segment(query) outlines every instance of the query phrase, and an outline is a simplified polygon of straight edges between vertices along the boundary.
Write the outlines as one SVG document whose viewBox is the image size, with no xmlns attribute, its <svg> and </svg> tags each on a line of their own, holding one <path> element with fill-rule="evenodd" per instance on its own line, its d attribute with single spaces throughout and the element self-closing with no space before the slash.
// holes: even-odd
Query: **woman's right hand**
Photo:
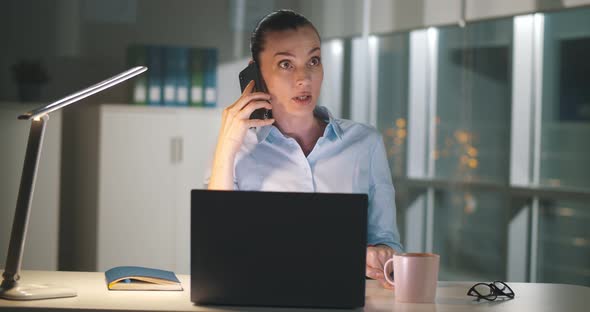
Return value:
<svg viewBox="0 0 590 312">
<path fill-rule="evenodd" d="M 254 81 L 250 81 L 239 99 L 231 105 L 224 109 L 222 117 L 222 124 L 218 141 L 218 145 L 222 145 L 222 150 L 226 153 L 234 154 L 238 151 L 249 128 L 254 127 L 259 127 L 269 125 L 273 123 L 275 119 L 268 119 L 264 120 L 258 119 L 249 119 L 251 114 L 257 109 L 263 108 L 267 109 L 271 109 L 270 98 L 270 94 L 259 92 L 252 92 L 254 85 Z"/>
<path fill-rule="evenodd" d="M 270 94 L 259 92 L 252 92 L 254 86 L 254 82 L 250 81 L 239 99 L 231 105 L 224 109 L 222 117 L 222 123 L 216 147 L 211 176 L 209 183 L 209 189 L 233 189 L 233 166 L 235 157 L 241 146 L 248 129 L 252 127 L 258 127 L 270 125 L 274 123 L 274 119 L 249 119 L 251 114 L 257 109 L 263 108 L 268 109 L 272 109 L 270 102 Z"/>
</svg>

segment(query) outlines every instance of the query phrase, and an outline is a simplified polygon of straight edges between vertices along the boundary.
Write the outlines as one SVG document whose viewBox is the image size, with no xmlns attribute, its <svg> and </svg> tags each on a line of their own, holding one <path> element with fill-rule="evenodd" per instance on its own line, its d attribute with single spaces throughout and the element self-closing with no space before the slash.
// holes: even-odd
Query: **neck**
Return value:
<svg viewBox="0 0 590 312">
<path fill-rule="evenodd" d="M 303 116 L 283 115 L 281 114 L 277 116 L 273 116 L 275 119 L 275 126 L 285 135 L 294 138 L 305 152 L 311 150 L 315 144 L 315 143 L 323 134 L 325 127 L 325 123 L 315 118 L 313 114 Z"/>
</svg>

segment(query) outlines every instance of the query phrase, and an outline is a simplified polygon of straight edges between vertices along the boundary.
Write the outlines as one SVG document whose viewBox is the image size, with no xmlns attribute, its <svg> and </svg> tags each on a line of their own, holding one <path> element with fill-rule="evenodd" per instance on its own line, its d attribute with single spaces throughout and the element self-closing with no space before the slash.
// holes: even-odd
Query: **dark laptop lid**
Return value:
<svg viewBox="0 0 590 312">
<path fill-rule="evenodd" d="M 292 193 L 274 192 L 223 191 L 193 190 L 191 196 L 191 301 L 200 304 L 351 308 L 364 306 L 365 294 L 365 266 L 368 198 L 365 194 Z"/>
</svg>

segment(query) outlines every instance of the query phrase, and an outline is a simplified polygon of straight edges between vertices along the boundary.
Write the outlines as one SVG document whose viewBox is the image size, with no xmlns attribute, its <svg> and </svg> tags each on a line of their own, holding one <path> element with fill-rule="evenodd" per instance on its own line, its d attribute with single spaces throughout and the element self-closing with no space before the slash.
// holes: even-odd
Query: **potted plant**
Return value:
<svg viewBox="0 0 590 312">
<path fill-rule="evenodd" d="M 13 76 L 17 84 L 18 90 L 19 100 L 24 102 L 39 101 L 41 97 L 41 87 L 50 80 L 46 70 L 39 60 L 21 60 L 11 66 Z"/>
</svg>

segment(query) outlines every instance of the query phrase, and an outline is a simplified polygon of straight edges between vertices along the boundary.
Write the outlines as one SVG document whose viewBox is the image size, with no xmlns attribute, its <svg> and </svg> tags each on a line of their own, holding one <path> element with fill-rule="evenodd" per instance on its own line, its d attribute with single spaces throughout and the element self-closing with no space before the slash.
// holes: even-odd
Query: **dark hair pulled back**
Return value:
<svg viewBox="0 0 590 312">
<path fill-rule="evenodd" d="M 315 31 L 319 39 L 320 36 L 317 30 L 311 22 L 304 16 L 291 10 L 281 9 L 282 10 L 275 11 L 267 15 L 260 20 L 251 35 L 250 40 L 250 48 L 253 60 L 259 65 L 259 54 L 264 50 L 265 36 L 267 33 L 277 31 L 294 30 L 301 27 L 310 26 Z"/>
</svg>

